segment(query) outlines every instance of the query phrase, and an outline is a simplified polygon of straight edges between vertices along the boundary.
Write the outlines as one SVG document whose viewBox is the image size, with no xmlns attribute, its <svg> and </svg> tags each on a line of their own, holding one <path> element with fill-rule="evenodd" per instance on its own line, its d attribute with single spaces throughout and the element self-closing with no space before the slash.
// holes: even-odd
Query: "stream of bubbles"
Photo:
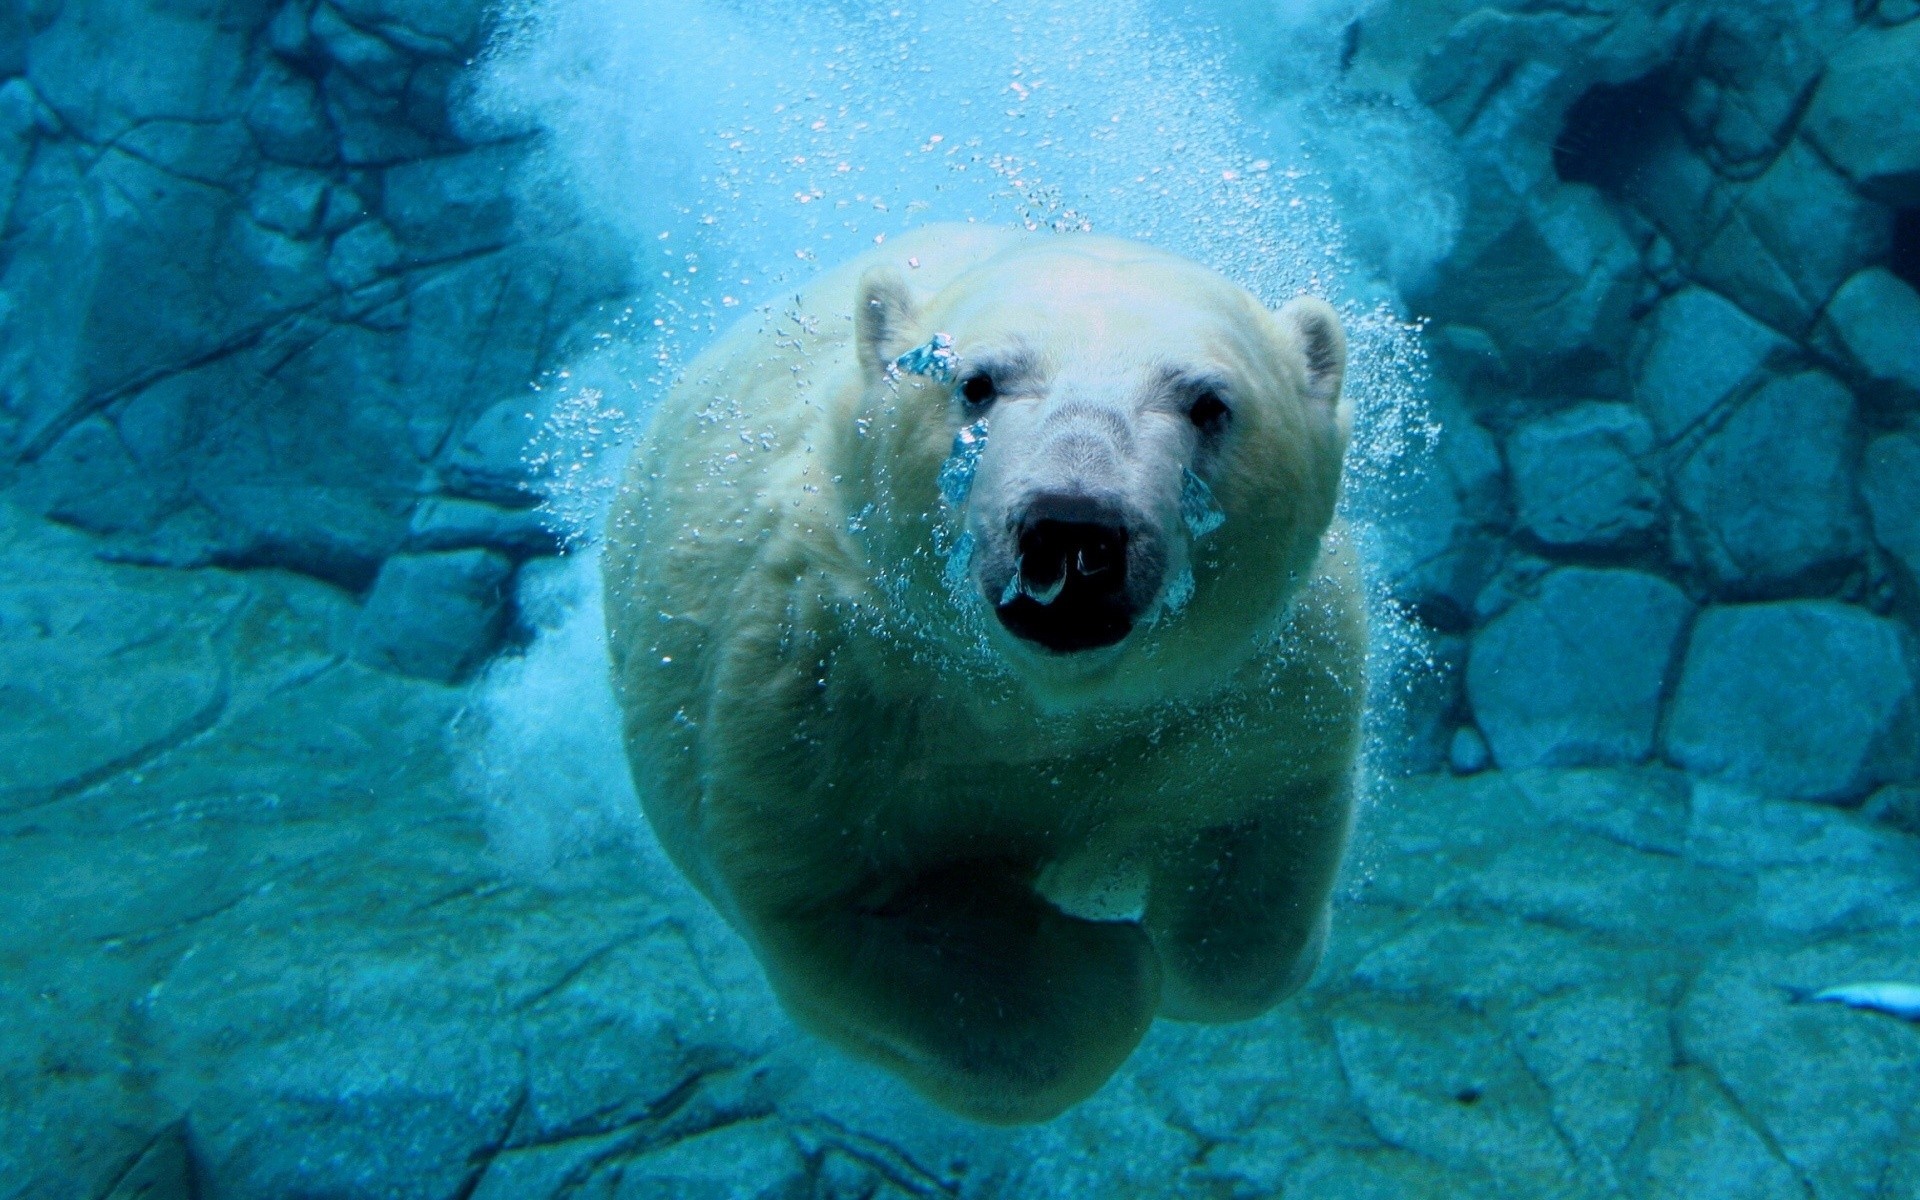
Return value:
<svg viewBox="0 0 1920 1200">
<path fill-rule="evenodd" d="M 1134 0 L 1087 5 L 1054 0 L 961 0 L 925 5 L 847 0 L 791 6 L 760 0 L 561 0 L 509 10 L 473 101 L 478 120 L 535 137 L 540 148 L 523 184 L 523 204 L 597 223 L 631 263 L 637 294 L 596 332 L 597 347 L 535 385 L 542 432 L 528 453 L 556 478 L 549 513 L 576 547 L 566 567 L 526 581 L 522 602 L 543 630 L 524 656 L 504 660 L 478 686 L 461 734 L 469 787 L 489 806 L 497 848 L 531 870 L 634 830 L 636 807 L 623 775 L 600 641 L 594 540 L 636 429 L 706 341 L 757 306 L 772 308 L 818 272 L 926 222 L 979 221 L 1061 233 L 1090 230 L 1148 241 L 1211 266 L 1272 305 L 1307 292 L 1335 302 L 1349 330 L 1355 419 L 1345 509 L 1360 537 L 1389 517 L 1434 432 L 1424 406 L 1418 326 L 1399 313 L 1390 285 L 1349 256 L 1322 171 L 1274 112 L 1276 77 L 1297 91 L 1318 85 L 1303 63 L 1336 46 L 1352 0 L 1283 0 L 1260 20 L 1229 10 L 1266 39 L 1258 53 L 1210 23 Z M 1424 653 L 1417 635 L 1375 586 L 1373 704 L 1386 719 Z M 574 776 L 552 779 L 552 746 L 591 744 Z M 1295 70 L 1273 72 L 1275 45 L 1290 48 Z"/>
</svg>

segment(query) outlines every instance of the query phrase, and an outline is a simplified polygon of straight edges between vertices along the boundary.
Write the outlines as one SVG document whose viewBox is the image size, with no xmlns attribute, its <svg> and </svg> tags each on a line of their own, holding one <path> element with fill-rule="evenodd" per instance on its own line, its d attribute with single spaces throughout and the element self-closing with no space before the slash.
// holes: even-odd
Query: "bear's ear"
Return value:
<svg viewBox="0 0 1920 1200">
<path fill-rule="evenodd" d="M 1312 404 L 1345 420 L 1340 401 L 1347 359 L 1346 338 L 1335 309 L 1316 297 L 1300 296 L 1290 301 L 1278 311 L 1277 319 L 1283 331 L 1301 350 L 1305 365 L 1307 398 Z"/>
<path fill-rule="evenodd" d="M 872 375 L 882 375 L 898 356 L 910 348 L 911 333 L 918 316 L 918 310 L 904 277 L 897 267 L 882 264 L 866 271 L 859 282 L 855 315 L 856 344 L 862 365 Z"/>
</svg>

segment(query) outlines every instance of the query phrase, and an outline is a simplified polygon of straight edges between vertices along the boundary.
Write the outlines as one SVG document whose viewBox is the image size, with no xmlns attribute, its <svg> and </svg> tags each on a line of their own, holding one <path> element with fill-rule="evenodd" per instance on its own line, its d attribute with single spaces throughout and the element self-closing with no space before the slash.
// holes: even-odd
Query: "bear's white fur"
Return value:
<svg viewBox="0 0 1920 1200">
<path fill-rule="evenodd" d="M 651 823 L 674 860 L 753 945 L 783 1003 L 799 1021 L 843 1047 L 888 1066 L 938 1102 L 984 1121 L 1043 1120 L 1094 1091 L 1124 1060 L 1155 1016 L 1220 1022 L 1255 1016 L 1307 980 L 1324 945 L 1330 891 L 1348 831 L 1363 692 L 1364 624 L 1352 558 L 1333 519 L 1347 429 L 1339 398 L 1346 344 L 1331 308 L 1304 298 L 1275 313 L 1209 270 L 1149 247 L 1087 235 L 1039 237 L 964 225 L 925 228 L 822 278 L 798 297 L 749 317 L 698 360 L 651 420 L 609 524 L 605 574 L 608 630 L 631 765 Z M 1069 603 L 1107 606 L 1117 643 L 1060 650 L 1015 629 L 1011 605 L 1070 639 L 1080 630 Z M 987 433 L 963 503 L 942 497 L 941 477 L 965 428 Z M 949 334 L 958 374 L 901 372 L 895 361 Z M 1203 537 L 1181 516 L 1192 473 L 1226 519 Z"/>
</svg>

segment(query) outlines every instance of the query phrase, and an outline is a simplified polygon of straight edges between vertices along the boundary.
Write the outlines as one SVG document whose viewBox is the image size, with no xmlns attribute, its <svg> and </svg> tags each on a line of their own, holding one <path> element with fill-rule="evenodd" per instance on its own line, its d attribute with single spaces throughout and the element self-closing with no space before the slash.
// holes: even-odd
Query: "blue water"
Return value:
<svg viewBox="0 0 1920 1200">
<path fill-rule="evenodd" d="M 1524 5 L 1405 0 L 840 2 L 291 0 L 211 7 L 142 0 L 38 0 L 0 8 L 0 1007 L 0 1196 L 93 1197 L 1912 1197 L 1920 1190 L 1920 291 L 1920 9 L 1909 1 Z M 624 753 L 601 588 L 610 513 L 651 415 L 699 355 L 738 324 L 804 349 L 823 322 L 799 297 L 824 272 L 935 222 L 1146 242 L 1212 268 L 1268 305 L 1320 295 L 1346 326 L 1353 425 L 1335 539 L 1358 550 L 1370 633 L 1355 818 L 1312 981 L 1258 1017 L 1215 1026 L 1160 1019 L 1092 1096 L 1038 1125 L 986 1126 L 949 1112 L 783 1009 L 742 923 L 648 824 Z M 991 418 L 965 425 L 927 499 L 961 510 L 991 439 Z M 1201 473 L 1170 485 L 1194 543 L 1238 532 Z M 1052 866 L 1033 886 L 1138 916 L 1128 883 Z M 778 438 L 719 394 L 693 417 L 764 453 Z M 1207 567 L 1174 571 L 1159 604 L 1173 622 L 1204 604 Z M 947 591 L 965 596 L 977 545 L 938 540 Z M 1016 573 L 1003 597 L 1051 604 L 1068 586 L 1066 559 L 1050 588 Z M 710 716 L 681 707 L 640 733 L 689 738 Z M 859 537 L 898 516 L 870 505 L 845 519 Z M 945 360 L 908 352 L 896 368 L 934 380 Z M 658 639 L 694 636 L 663 609 Z M 1227 756 L 1244 728 L 1208 729 Z"/>
</svg>

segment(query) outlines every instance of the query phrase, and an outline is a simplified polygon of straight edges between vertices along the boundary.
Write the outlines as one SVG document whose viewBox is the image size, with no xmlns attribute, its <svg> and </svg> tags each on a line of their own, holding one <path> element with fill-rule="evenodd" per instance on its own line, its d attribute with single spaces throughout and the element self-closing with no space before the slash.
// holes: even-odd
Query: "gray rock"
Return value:
<svg viewBox="0 0 1920 1200">
<path fill-rule="evenodd" d="M 368 665 L 426 679 L 450 683 L 475 667 L 495 646 L 503 625 L 511 559 L 490 549 L 395 555 L 383 565 L 364 606 L 354 637 L 353 658 Z"/>
<path fill-rule="evenodd" d="M 0 86 L 0 221 L 4 221 L 10 211 L 15 193 L 27 168 L 42 121 L 41 107 L 29 84 L 24 79 L 14 78 Z"/>
<path fill-rule="evenodd" d="M 507 505 L 527 506 L 537 498 L 537 486 L 543 477 L 540 470 L 529 458 L 531 442 L 539 426 L 526 401 L 505 399 L 489 408 L 473 421 L 445 459 L 441 471 L 448 492 Z"/>
<path fill-rule="evenodd" d="M 1657 770 L 1544 771 L 1383 782 L 1366 810 L 1320 980 L 1261 1020 L 1223 1028 L 1160 1022 L 1108 1087 L 1054 1123 L 989 1130 L 940 1113 L 881 1071 L 824 1048 L 782 1017 L 751 953 L 643 836 L 531 865 L 504 849 L 500 823 L 539 821 L 553 797 L 529 774 L 502 811 L 455 786 L 472 765 L 445 732 L 472 695 L 339 661 L 356 613 L 339 590 L 283 573 L 137 569 L 97 562 L 85 537 L 0 508 L 0 772 L 29 761 L 81 783 L 0 803 L 0 869 L 13 886 L 0 925 L 11 985 L 0 996 L 0 1161 L 11 1186 L 27 1195 L 275 1197 L 298 1194 L 526 1198 L 593 1195 L 1094 1200 L 1123 1195 L 1558 1196 L 1757 1194 L 1801 1171 L 1825 1198 L 1863 1194 L 1914 1166 L 1900 1135 L 1917 1097 L 1907 1027 L 1874 1014 L 1788 1002 L 1795 991 L 1858 978 L 1914 978 L 1913 905 L 1848 883 L 1915 888 L 1910 838 L 1836 810 L 1761 800 Z M 149 739 L 192 703 L 194 681 L 223 683 L 223 702 L 198 723 Z M 1775 920 L 1852 886 L 1841 923 Z M 11 708 L 37 686 L 55 734 Z"/>
<path fill-rule="evenodd" d="M 1394 665 L 1370 681 L 1370 694 L 1378 698 L 1370 718 L 1381 728 L 1368 739 L 1375 751 L 1370 760 L 1379 768 L 1401 774 L 1437 770 L 1446 764 L 1450 739 L 1461 707 L 1467 646 L 1464 636 L 1426 631 L 1418 644 L 1405 647 L 1403 653 L 1391 656 Z"/>
<path fill-rule="evenodd" d="M 1920 775 L 1920 682 L 1916 679 L 1909 639 L 1898 624 L 1854 607 L 1830 601 L 1793 601 L 1709 608 L 1698 619 L 1660 740 L 1667 758 L 1686 769 L 1779 796 L 1826 801 L 1854 800 L 1882 783 Z"/>
<path fill-rule="evenodd" d="M 1492 334 L 1509 363 L 1524 364 L 1528 374 L 1541 382 L 1557 377 L 1551 365 L 1558 361 L 1577 373 L 1592 367 L 1595 354 L 1603 357 L 1626 342 L 1628 313 L 1638 281 L 1639 254 L 1603 199 L 1588 186 L 1557 185 L 1531 197 L 1504 232 L 1473 253 L 1457 254 L 1443 266 L 1444 275 L 1431 300 L 1437 317 L 1480 327 Z"/>
<path fill-rule="evenodd" d="M 439 131 L 420 128 L 407 111 L 408 94 L 391 95 L 364 84 L 343 66 L 335 65 L 328 70 L 320 84 L 330 124 L 337 132 L 342 160 L 354 166 L 380 167 L 417 158 L 454 148 L 435 136 Z"/>
<path fill-rule="evenodd" d="M 554 554 L 562 541 L 539 511 L 528 509 L 508 509 L 476 500 L 433 497 L 421 502 L 410 523 L 407 542 L 408 549 L 418 551 L 489 548 L 517 557 Z"/>
<path fill-rule="evenodd" d="M 1660 1093 L 1673 1060 L 1664 1012 L 1634 984 L 1611 989 L 1599 980 L 1583 979 L 1565 995 L 1544 1000 L 1516 1017 L 1516 1051 L 1551 1094 L 1551 1108 L 1557 1128 L 1563 1129 L 1586 1164 L 1621 1161 Z M 1541 960 L 1534 960 L 1528 975 L 1538 979 Z M 1604 1178 L 1608 1171 L 1593 1171 Z"/>
<path fill-rule="evenodd" d="M 487 29 L 491 12 L 482 4 L 450 4 L 434 0 L 338 0 L 337 6 L 345 17 L 359 27 L 373 31 L 416 54 L 456 58 L 477 48 Z"/>
<path fill-rule="evenodd" d="M 1647 1157 L 1645 1194 L 1652 1200 L 1799 1200 L 1806 1195 L 1790 1166 L 1771 1151 L 1764 1133 L 1754 1128 L 1702 1070 L 1682 1070 L 1655 1125 L 1654 1147 Z"/>
<path fill-rule="evenodd" d="M 814 1195 L 809 1165 L 792 1137 L 776 1122 L 741 1122 L 683 1140 L 654 1153 L 616 1156 L 603 1155 L 589 1165 L 586 1186 L 615 1187 L 621 1200 L 804 1200 Z M 475 1200 L 511 1200 L 529 1193 L 513 1187 L 493 1188 L 490 1178 Z M 870 1188 L 877 1182 L 869 1173 L 863 1182 Z M 569 1180 L 554 1180 L 565 1187 Z"/>
<path fill-rule="evenodd" d="M 413 57 L 394 45 L 353 25 L 332 4 L 323 2 L 315 6 L 308 28 L 324 53 L 358 83 L 378 94 L 392 96 L 404 90 L 414 64 Z"/>
<path fill-rule="evenodd" d="M 317 232 L 325 211 L 330 188 L 326 176 L 318 172 L 291 167 L 266 166 L 257 173 L 249 200 L 249 212 L 256 223 L 296 238 L 307 237 Z"/>
<path fill-rule="evenodd" d="M 1635 212 L 1651 223 L 1670 242 L 1677 260 L 1662 274 L 1685 276 L 1679 268 L 1690 263 L 1724 225 L 1741 194 L 1737 185 L 1717 172 L 1678 123 L 1658 121 L 1634 134 L 1644 144 L 1635 170 L 1621 185 L 1621 193 Z"/>
<path fill-rule="evenodd" d="M 116 147 L 172 173 L 230 191 L 241 191 L 252 172 L 256 155 L 254 143 L 243 123 L 237 120 L 200 121 L 149 119 L 138 124 L 115 142 Z"/>
<path fill-rule="evenodd" d="M 1497 443 L 1453 396 L 1443 394 L 1435 407 L 1439 428 L 1433 459 L 1413 475 L 1405 492 L 1390 498 L 1387 517 L 1380 522 L 1382 571 L 1391 580 L 1395 596 L 1437 628 L 1458 629 L 1466 625 L 1477 594 L 1498 567 L 1500 540 L 1494 529 L 1504 518 L 1504 474 Z"/>
<path fill-rule="evenodd" d="M 1661 523 L 1660 493 L 1646 461 L 1654 448 L 1654 432 L 1645 418 L 1626 405 L 1588 403 L 1524 425 L 1506 443 L 1520 524 L 1543 543 L 1557 547 L 1618 545 L 1644 536 Z"/>
<path fill-rule="evenodd" d="M 1738 180 L 1761 173 L 1789 134 L 1825 64 L 1829 40 L 1851 32 L 1851 15 L 1843 10 L 1761 5 L 1722 10 L 1700 31 L 1693 76 L 1679 105 L 1682 119 L 1693 141 L 1708 148 L 1710 160 L 1721 172 Z"/>
<path fill-rule="evenodd" d="M 1688 288 L 1664 300 L 1645 323 L 1633 353 L 1634 399 L 1649 414 L 1661 438 L 1669 443 L 1693 430 L 1768 363 L 1783 360 L 1794 348 L 1784 337 L 1756 321 L 1727 299 L 1704 288 Z"/>
<path fill-rule="evenodd" d="M 338 140 L 330 124 L 317 86 L 313 80 L 270 58 L 255 78 L 245 110 L 246 123 L 262 155 L 270 160 L 293 165 L 320 166 L 337 160 L 339 153 Z M 289 5 L 285 11 L 293 11 L 295 6 Z"/>
<path fill-rule="evenodd" d="M 0 762 L 0 812 L 30 807 L 82 789 L 102 777 L 138 764 L 206 729 L 224 710 L 229 691 L 216 643 L 238 604 L 237 592 L 226 580 L 153 578 L 150 572 L 90 563 L 86 539 L 70 530 L 63 535 L 25 520 L 10 505 L 0 504 L 0 550 L 12 567 L 0 580 Z"/>
<path fill-rule="evenodd" d="M 244 23 L 214 21 L 190 8 L 154 7 L 134 2 L 53 7 L 48 24 L 33 37 L 27 79 L 66 124 L 95 145 L 110 142 L 141 122 L 153 118 L 196 121 L 232 116 L 250 58 Z"/>
<path fill-rule="evenodd" d="M 1471 775 L 1487 769 L 1492 763 L 1492 752 L 1484 736 L 1473 725 L 1462 725 L 1456 728 L 1449 745 L 1447 760 L 1449 768 L 1457 775 Z"/>
<path fill-rule="evenodd" d="M 1911 580 L 1920 585 L 1920 433 L 1910 431 L 1883 435 L 1869 444 L 1864 454 L 1859 480 L 1861 493 L 1870 512 L 1876 540 L 1904 565 Z"/>
<path fill-rule="evenodd" d="M 1887 785 L 1874 792 L 1862 806 L 1862 815 L 1876 821 L 1911 834 L 1920 835 L 1920 783 Z"/>
<path fill-rule="evenodd" d="M 1884 268 L 1874 267 L 1856 274 L 1833 296 L 1815 332 L 1816 340 L 1847 367 L 1863 395 L 1897 408 L 1920 407 L 1920 294 Z"/>
<path fill-rule="evenodd" d="M 1804 120 L 1805 135 L 1872 198 L 1894 206 L 1920 205 L 1920 84 L 1912 65 L 1920 59 L 1920 27 L 1909 23 L 1889 29 L 1862 29 L 1828 61 L 1826 74 Z"/>
<path fill-rule="evenodd" d="M 1744 1120 L 1758 1126 L 1800 1178 L 1781 1195 L 1842 1198 L 1875 1194 L 1881 1182 L 1879 1165 L 1912 1136 L 1907 1122 L 1920 1091 L 1911 1072 L 1912 1030 L 1899 1021 L 1857 1019 L 1870 1014 L 1832 1012 L 1836 1006 L 1780 1003 L 1781 994 L 1805 994 L 1836 983 L 1875 979 L 1914 979 L 1920 966 L 1911 937 L 1891 930 L 1820 938 L 1786 952 L 1731 947 L 1710 962 L 1681 1005 L 1675 1026 L 1680 1057 L 1704 1065 Z M 1771 1046 L 1806 1046 L 1817 1041 L 1832 1048 L 1826 1062 L 1770 1053 Z M 1772 1194 L 1757 1188 L 1741 1195 Z"/>
<path fill-rule="evenodd" d="M 514 211 L 512 195 L 514 172 L 524 158 L 524 149 L 516 143 L 478 148 L 458 155 L 422 159 L 390 168 L 384 175 L 382 215 L 406 246 L 410 256 L 420 260 L 449 259 L 501 244 L 508 236 Z"/>
<path fill-rule="evenodd" d="M 1461 1008 L 1449 1017 L 1427 1012 L 1415 1021 L 1385 1012 L 1336 1018 L 1333 1030 L 1343 1069 L 1370 1124 L 1391 1142 L 1461 1172 L 1485 1171 L 1492 1153 L 1501 1156 L 1500 1176 L 1521 1192 L 1539 1195 L 1559 1194 L 1571 1185 L 1574 1172 L 1570 1151 L 1551 1126 L 1539 1087 L 1491 1025 Z"/>
<path fill-rule="evenodd" d="M 1858 445 L 1851 393 L 1831 377 L 1819 372 L 1805 372 L 1772 380 L 1735 408 L 1674 466 L 1671 487 L 1679 552 L 1722 594 L 1745 597 L 1777 595 L 1796 587 L 1833 583 L 1855 569 L 1867 542 L 1850 468 Z"/>
<path fill-rule="evenodd" d="M 113 424 L 97 416 L 79 423 L 34 464 L 24 485 L 22 498 L 31 507 L 52 518 L 95 533 L 111 534 L 152 529 L 164 515 L 167 499 L 161 488 L 138 468 Z"/>
<path fill-rule="evenodd" d="M 352 290 L 373 282 L 399 264 L 401 251 L 390 229 L 381 221 L 371 220 L 356 225 L 335 239 L 327 260 L 326 274 L 341 289 Z"/>
<path fill-rule="evenodd" d="M 1691 605 L 1672 583 L 1636 571 L 1563 568 L 1545 577 L 1536 597 L 1516 604 L 1479 631 L 1473 642 L 1466 681 L 1475 720 L 1501 767 L 1556 766 L 1637 762 L 1652 754 L 1662 688 Z"/>
<path fill-rule="evenodd" d="M 552 310 L 569 308 L 580 298 L 577 286 L 568 282 L 546 256 L 516 248 L 439 268 L 411 289 L 407 301 L 409 319 L 402 337 L 404 371 L 399 381 L 419 432 L 413 450 L 424 460 L 437 455 L 456 423 L 471 419 L 501 395 L 524 395 L 541 368 L 540 347 L 559 332 L 550 325 Z M 469 363 L 478 376 L 496 381 L 494 390 L 477 405 L 473 389 L 463 376 L 443 369 L 448 360 Z M 535 430 L 530 420 L 519 433 L 523 443 Z M 511 448 L 516 458 L 525 445 Z"/>
<path fill-rule="evenodd" d="M 1885 208 L 1865 199 L 1813 149 L 1797 138 L 1742 196 L 1731 215 L 1693 261 L 1693 275 L 1704 284 L 1727 295 L 1773 327 L 1796 337 L 1801 337 L 1847 277 L 1883 258 L 1891 245 L 1891 217 Z"/>
</svg>

